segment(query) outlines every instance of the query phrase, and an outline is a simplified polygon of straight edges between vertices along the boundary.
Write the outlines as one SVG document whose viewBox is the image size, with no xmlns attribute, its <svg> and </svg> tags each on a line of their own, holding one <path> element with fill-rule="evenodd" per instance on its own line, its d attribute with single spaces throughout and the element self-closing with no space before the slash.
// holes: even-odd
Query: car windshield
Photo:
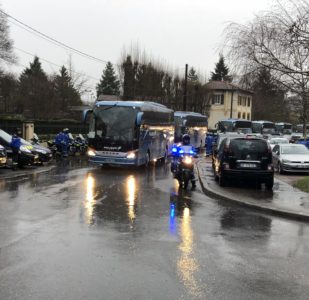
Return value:
<svg viewBox="0 0 309 300">
<path fill-rule="evenodd" d="M 12 136 L 10 135 L 6 132 L 0 129 L 0 138 L 4 140 L 6 143 L 10 144 L 12 139 Z"/>
<path fill-rule="evenodd" d="M 248 159 L 253 160 L 258 160 L 268 152 L 267 142 L 265 140 L 259 139 L 233 139 L 230 143 L 230 149 L 235 157 L 240 160 L 244 160 Z"/>
<path fill-rule="evenodd" d="M 303 145 L 286 145 L 288 146 L 283 146 L 281 149 L 281 153 L 284 154 L 309 154 L 309 150 Z"/>
<path fill-rule="evenodd" d="M 279 138 L 281 139 L 272 139 L 270 140 L 270 144 L 276 145 L 277 144 L 287 144 L 290 142 L 286 139 L 285 139 Z"/>
<path fill-rule="evenodd" d="M 96 122 L 95 125 L 95 135 L 104 139 L 117 141 L 121 141 L 128 142 L 133 140 L 134 134 L 134 128 L 136 117 L 137 110 L 132 107 L 111 106 L 105 107 L 98 107 L 94 112 Z"/>
</svg>

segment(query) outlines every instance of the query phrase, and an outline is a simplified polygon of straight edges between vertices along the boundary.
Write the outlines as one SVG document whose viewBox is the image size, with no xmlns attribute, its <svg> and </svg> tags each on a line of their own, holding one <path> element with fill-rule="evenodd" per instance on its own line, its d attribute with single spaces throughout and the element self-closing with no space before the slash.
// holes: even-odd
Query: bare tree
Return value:
<svg viewBox="0 0 309 300">
<path fill-rule="evenodd" d="M 16 61 L 16 57 L 13 52 L 13 41 L 10 39 L 9 34 L 9 27 L 7 23 L 7 15 L 2 9 L 0 5 L 0 58 L 3 60 L 7 63 L 13 63 Z"/>
<path fill-rule="evenodd" d="M 251 22 L 245 25 L 235 24 L 229 24 L 226 30 L 226 45 L 228 49 L 228 58 L 238 69 L 242 74 L 249 74 L 261 67 L 269 69 L 272 75 L 293 94 L 299 96 L 295 98 L 300 100 L 294 105 L 298 107 L 299 117 L 303 124 L 305 125 L 309 119 L 309 5 L 306 1 L 300 0 L 296 2 L 292 0 L 284 1 L 278 0 L 272 10 L 257 17 Z M 306 126 L 303 127 L 305 132 Z"/>
</svg>

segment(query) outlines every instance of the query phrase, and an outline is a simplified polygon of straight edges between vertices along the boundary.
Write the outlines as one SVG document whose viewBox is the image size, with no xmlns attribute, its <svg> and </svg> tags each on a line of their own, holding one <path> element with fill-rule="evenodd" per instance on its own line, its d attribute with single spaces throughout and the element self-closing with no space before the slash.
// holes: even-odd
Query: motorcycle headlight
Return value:
<svg viewBox="0 0 309 300">
<path fill-rule="evenodd" d="M 87 153 L 89 155 L 87 156 L 92 156 L 92 157 L 96 155 L 95 151 L 91 149 L 89 149 Z"/>
<path fill-rule="evenodd" d="M 192 164 L 192 161 L 193 163 L 192 157 L 188 156 L 185 156 L 183 160 L 184 164 Z"/>
<path fill-rule="evenodd" d="M 134 159 L 136 156 L 135 152 L 130 152 L 127 154 L 127 158 L 130 159 Z"/>
<path fill-rule="evenodd" d="M 21 145 L 19 150 L 23 152 L 30 153 L 31 153 L 31 152 L 29 148 L 29 146 Z"/>
</svg>

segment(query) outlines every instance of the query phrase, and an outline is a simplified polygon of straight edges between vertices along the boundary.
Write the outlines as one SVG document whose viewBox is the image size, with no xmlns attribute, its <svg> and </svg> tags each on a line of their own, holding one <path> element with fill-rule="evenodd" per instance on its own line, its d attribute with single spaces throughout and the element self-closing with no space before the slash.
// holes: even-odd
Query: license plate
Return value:
<svg viewBox="0 0 309 300">
<path fill-rule="evenodd" d="M 104 163 L 113 163 L 116 161 L 113 159 L 106 159 L 105 158 Z"/>
<path fill-rule="evenodd" d="M 256 168 L 256 164 L 250 163 L 242 163 L 241 162 L 240 167 L 247 168 Z"/>
<path fill-rule="evenodd" d="M 297 166 L 299 167 L 297 168 L 307 168 L 308 166 L 303 164 L 301 164 Z"/>
</svg>

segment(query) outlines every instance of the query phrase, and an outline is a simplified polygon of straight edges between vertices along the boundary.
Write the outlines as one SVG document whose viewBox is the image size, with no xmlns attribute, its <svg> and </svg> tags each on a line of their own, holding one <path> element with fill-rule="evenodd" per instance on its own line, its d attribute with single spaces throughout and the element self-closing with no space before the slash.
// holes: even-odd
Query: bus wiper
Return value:
<svg viewBox="0 0 309 300">
<path fill-rule="evenodd" d="M 109 106 L 105 108 L 100 110 L 100 112 L 103 111 L 113 108 L 117 106 L 116 102 L 113 106 Z"/>
</svg>

